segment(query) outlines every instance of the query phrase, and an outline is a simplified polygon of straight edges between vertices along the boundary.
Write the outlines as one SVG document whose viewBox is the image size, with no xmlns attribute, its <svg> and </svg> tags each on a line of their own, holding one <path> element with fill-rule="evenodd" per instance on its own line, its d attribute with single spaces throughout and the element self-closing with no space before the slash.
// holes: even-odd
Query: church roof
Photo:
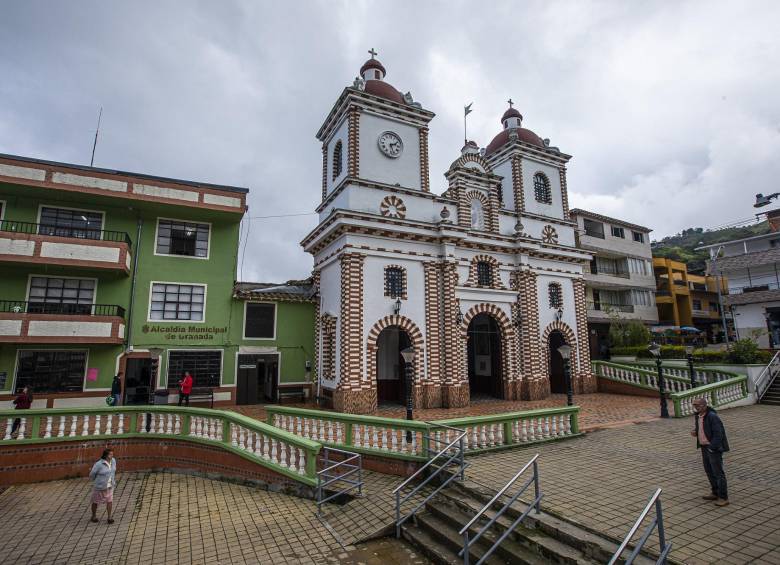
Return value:
<svg viewBox="0 0 780 565">
<path fill-rule="evenodd" d="M 493 153 L 508 143 L 510 139 L 510 132 L 513 131 L 517 132 L 519 140 L 543 148 L 545 147 L 544 142 L 532 131 L 525 128 L 506 128 L 494 137 L 492 141 L 488 145 L 485 151 L 485 157 Z"/>
<path fill-rule="evenodd" d="M 502 123 L 506 119 L 514 117 L 522 119 L 522 116 L 519 111 L 512 107 L 510 107 L 503 115 L 501 119 Z"/>
<path fill-rule="evenodd" d="M 386 71 L 383 65 L 377 60 L 372 58 L 367 60 L 360 69 L 360 74 L 363 75 L 366 70 L 373 69 L 377 69 L 381 71 L 382 75 L 386 75 Z"/>
<path fill-rule="evenodd" d="M 391 85 L 386 82 L 379 80 L 366 80 L 364 88 L 364 92 L 401 104 L 406 104 L 403 95 Z"/>
</svg>

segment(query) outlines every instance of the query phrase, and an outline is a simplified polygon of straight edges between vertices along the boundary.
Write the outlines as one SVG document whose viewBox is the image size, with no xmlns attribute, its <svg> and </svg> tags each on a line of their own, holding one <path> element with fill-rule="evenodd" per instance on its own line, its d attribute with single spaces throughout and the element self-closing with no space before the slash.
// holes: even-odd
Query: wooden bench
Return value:
<svg viewBox="0 0 780 565">
<path fill-rule="evenodd" d="M 199 402 L 208 401 L 211 406 L 208 407 L 213 408 L 214 404 L 214 395 L 213 388 L 207 387 L 193 387 L 191 392 L 189 398 L 190 403 L 195 402 Z M 180 394 L 177 388 L 176 390 L 176 394 Z"/>
</svg>

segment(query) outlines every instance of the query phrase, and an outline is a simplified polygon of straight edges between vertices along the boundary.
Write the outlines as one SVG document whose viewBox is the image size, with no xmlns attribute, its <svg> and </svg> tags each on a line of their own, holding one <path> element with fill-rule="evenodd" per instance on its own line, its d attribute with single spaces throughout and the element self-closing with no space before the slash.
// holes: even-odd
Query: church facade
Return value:
<svg viewBox="0 0 780 565">
<path fill-rule="evenodd" d="M 316 307 L 315 352 L 319 391 L 339 412 L 372 413 L 381 403 L 404 402 L 406 372 L 400 351 L 413 348 L 411 394 L 416 407 L 463 407 L 473 398 L 538 399 L 565 389 L 559 346 L 571 345 L 571 367 L 575 393 L 595 391 L 595 380 L 590 370 L 583 268 L 591 256 L 575 248 L 575 224 L 569 216 L 565 168 L 570 157 L 522 126 L 522 115 L 512 105 L 501 117 L 501 130 L 484 149 L 469 140 L 444 175 L 449 186 L 441 196 L 431 192 L 428 157 L 428 132 L 433 113 L 385 81 L 386 69 L 372 54 L 352 86 L 344 89 L 316 135 L 322 146 L 322 193 L 318 225 L 301 243 L 314 258 L 314 283 L 320 297 Z"/>
</svg>

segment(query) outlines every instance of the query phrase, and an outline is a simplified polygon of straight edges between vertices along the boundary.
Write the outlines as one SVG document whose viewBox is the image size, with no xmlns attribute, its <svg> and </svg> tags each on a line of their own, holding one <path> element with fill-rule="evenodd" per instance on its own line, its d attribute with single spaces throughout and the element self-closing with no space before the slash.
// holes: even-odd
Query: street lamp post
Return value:
<svg viewBox="0 0 780 565">
<path fill-rule="evenodd" d="M 405 362 L 405 382 L 406 404 L 406 420 L 413 420 L 413 409 L 412 394 L 414 374 L 413 373 L 413 363 L 415 355 L 415 351 L 413 347 L 410 346 L 400 352 Z M 407 443 L 410 444 L 412 439 L 412 434 L 411 430 L 408 430 L 406 436 Z"/>
<path fill-rule="evenodd" d="M 660 399 L 661 413 L 661 418 L 670 418 L 665 395 L 665 383 L 662 368 L 662 363 L 660 355 L 660 345 L 653 343 L 648 348 L 650 352 L 656 359 L 658 383 Z"/>
<path fill-rule="evenodd" d="M 694 347 L 689 345 L 685 347 L 687 360 L 688 364 L 691 388 L 697 388 L 697 383 L 695 375 L 693 356 Z"/>
<path fill-rule="evenodd" d="M 563 366 L 567 398 L 567 406 L 573 406 L 573 391 L 570 366 L 571 346 L 564 344 L 557 349 L 563 360 Z"/>
</svg>

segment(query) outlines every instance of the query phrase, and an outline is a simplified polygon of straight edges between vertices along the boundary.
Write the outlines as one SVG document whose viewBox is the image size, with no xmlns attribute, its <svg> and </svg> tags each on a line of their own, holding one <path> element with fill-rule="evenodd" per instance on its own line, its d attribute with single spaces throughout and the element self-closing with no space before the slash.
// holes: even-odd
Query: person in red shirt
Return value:
<svg viewBox="0 0 780 565">
<path fill-rule="evenodd" d="M 25 409 L 30 409 L 33 401 L 33 397 L 29 387 L 25 386 L 22 391 L 13 402 L 16 410 Z M 12 427 L 11 435 L 15 438 L 21 423 L 21 418 L 15 418 Z"/>
<path fill-rule="evenodd" d="M 179 395 L 178 406 L 181 406 L 183 401 L 185 402 L 186 406 L 189 406 L 189 397 L 191 393 L 193 384 L 193 379 L 189 371 L 186 371 L 182 380 L 179 381 Z"/>
</svg>

